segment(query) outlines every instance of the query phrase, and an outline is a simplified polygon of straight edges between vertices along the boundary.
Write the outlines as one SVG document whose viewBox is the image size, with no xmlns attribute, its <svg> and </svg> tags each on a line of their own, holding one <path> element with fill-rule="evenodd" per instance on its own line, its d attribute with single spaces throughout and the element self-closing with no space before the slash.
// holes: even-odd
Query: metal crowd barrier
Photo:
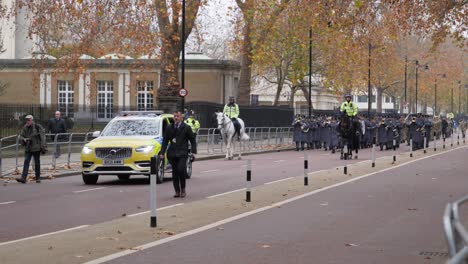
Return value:
<svg viewBox="0 0 468 264">
<path fill-rule="evenodd" d="M 468 202 L 468 196 L 466 196 L 459 200 L 452 203 L 447 204 L 443 218 L 444 231 L 448 246 L 448 252 L 450 258 L 447 263 L 450 264 L 457 264 L 468 263 L 468 232 L 465 227 L 460 221 L 460 217 L 459 212 L 460 206 Z"/>
<path fill-rule="evenodd" d="M 245 129 L 250 138 L 248 141 L 242 142 L 235 141 L 234 146 L 235 151 L 240 149 L 244 152 L 249 151 L 259 151 L 263 150 L 267 147 L 272 148 L 278 148 L 287 144 L 292 144 L 292 127 L 249 127 Z M 62 155 L 66 155 L 66 166 L 69 168 L 72 161 L 72 153 L 79 153 L 84 144 L 88 143 L 92 138 L 92 132 L 87 133 L 74 133 L 46 134 L 46 140 L 48 148 L 47 156 L 51 155 L 51 159 L 50 163 L 53 169 L 56 168 L 58 160 L 57 156 L 60 149 Z M 226 145 L 222 139 L 217 129 L 213 128 L 201 128 L 198 132 L 196 138 L 198 145 L 198 152 L 205 154 L 220 154 L 225 153 Z M 5 137 L 0 139 L 0 177 L 5 176 L 5 171 L 14 168 L 6 168 L 5 163 L 6 156 L 15 160 L 14 164 L 15 171 L 20 168 L 20 161 L 22 148 L 19 139 L 19 134 L 13 136 Z"/>
</svg>

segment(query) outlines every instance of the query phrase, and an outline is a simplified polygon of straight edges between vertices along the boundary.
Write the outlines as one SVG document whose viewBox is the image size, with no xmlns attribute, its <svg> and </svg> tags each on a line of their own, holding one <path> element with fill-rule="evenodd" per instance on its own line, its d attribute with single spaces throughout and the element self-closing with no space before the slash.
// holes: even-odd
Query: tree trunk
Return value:
<svg viewBox="0 0 468 264">
<path fill-rule="evenodd" d="M 377 113 L 382 113 L 382 95 L 383 91 L 382 88 L 376 87 L 376 91 L 377 91 L 376 97 L 377 109 L 376 108 Z M 371 99 L 372 101 L 372 98 Z"/>
<path fill-rule="evenodd" d="M 243 35 L 243 40 L 241 54 L 241 67 L 239 83 L 239 95 L 237 100 L 240 105 L 250 105 L 251 80 L 252 70 L 251 71 L 252 61 L 252 50 L 251 29 L 252 25 L 250 19 L 245 19 L 245 23 Z"/>
<path fill-rule="evenodd" d="M 161 67 L 160 82 L 160 86 L 158 90 L 158 96 L 177 96 L 177 91 L 180 87 L 179 75 L 178 73 L 179 63 L 180 43 L 181 42 L 172 40 L 173 41 L 167 41 L 165 45 L 162 46 L 161 51 L 162 54 L 165 54 L 165 56 L 161 56 Z"/>
<path fill-rule="evenodd" d="M 277 87 L 277 91 L 276 92 L 274 101 L 273 106 L 278 106 L 280 97 L 285 80 L 284 72 L 282 66 L 276 68 Z"/>
</svg>

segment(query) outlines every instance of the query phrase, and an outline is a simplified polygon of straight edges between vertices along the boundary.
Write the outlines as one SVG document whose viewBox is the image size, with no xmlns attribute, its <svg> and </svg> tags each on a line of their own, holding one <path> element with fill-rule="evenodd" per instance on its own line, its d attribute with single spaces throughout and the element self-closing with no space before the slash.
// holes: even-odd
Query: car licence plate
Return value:
<svg viewBox="0 0 468 264">
<path fill-rule="evenodd" d="M 105 165 L 123 165 L 123 160 L 104 160 L 103 163 Z"/>
</svg>

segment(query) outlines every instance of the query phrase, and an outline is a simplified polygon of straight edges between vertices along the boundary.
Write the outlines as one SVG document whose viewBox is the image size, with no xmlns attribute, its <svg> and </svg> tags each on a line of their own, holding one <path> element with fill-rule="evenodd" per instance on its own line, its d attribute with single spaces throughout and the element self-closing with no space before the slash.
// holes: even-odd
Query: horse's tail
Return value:
<svg viewBox="0 0 468 264">
<path fill-rule="evenodd" d="M 241 139 L 242 141 L 246 141 L 250 140 L 250 138 L 245 132 L 240 134 L 243 134 L 241 135 Z"/>
</svg>

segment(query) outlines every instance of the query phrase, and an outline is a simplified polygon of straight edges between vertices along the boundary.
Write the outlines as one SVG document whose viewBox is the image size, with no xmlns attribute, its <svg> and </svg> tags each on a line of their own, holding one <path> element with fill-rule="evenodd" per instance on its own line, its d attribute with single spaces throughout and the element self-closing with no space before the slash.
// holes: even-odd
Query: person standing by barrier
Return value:
<svg viewBox="0 0 468 264">
<path fill-rule="evenodd" d="M 189 151 L 189 143 L 190 141 L 192 154 L 197 154 L 197 148 L 194 134 L 189 126 L 183 122 L 183 116 L 181 111 L 174 111 L 174 123 L 168 126 L 164 134 L 161 150 L 159 153 L 159 158 L 163 159 L 167 149 L 167 157 L 172 167 L 172 178 L 175 191 L 174 198 L 182 197 L 182 198 L 186 196 L 186 178 L 187 168 L 186 168 Z"/>
<path fill-rule="evenodd" d="M 188 116 L 188 117 L 184 122 L 191 128 L 194 135 L 196 136 L 198 132 L 199 128 L 200 130 L 200 125 L 199 121 L 195 119 L 194 114 L 195 114 L 193 110 L 190 110 Z"/>
<path fill-rule="evenodd" d="M 60 110 L 55 112 L 55 117 L 50 119 L 49 120 L 47 124 L 47 132 L 54 135 L 51 140 L 54 141 L 55 137 L 57 134 L 66 133 L 66 129 L 67 131 L 65 120 L 61 119 L 61 114 Z M 56 159 L 60 156 L 60 146 L 59 141 L 60 143 L 61 139 L 59 135 L 57 139 L 57 143 L 54 154 Z"/>
<path fill-rule="evenodd" d="M 35 170 L 36 182 L 40 184 L 40 155 L 42 151 L 43 155 L 47 150 L 46 145 L 46 141 L 44 129 L 42 126 L 33 122 L 33 115 L 28 115 L 24 118 L 26 119 L 26 123 L 22 130 L 20 134 L 20 140 L 21 144 L 25 147 L 25 157 L 23 169 L 21 177 L 17 178 L 16 177 L 16 181 L 23 183 L 27 183 L 27 177 L 29 169 L 30 162 L 33 156 L 34 158 Z"/>
</svg>

